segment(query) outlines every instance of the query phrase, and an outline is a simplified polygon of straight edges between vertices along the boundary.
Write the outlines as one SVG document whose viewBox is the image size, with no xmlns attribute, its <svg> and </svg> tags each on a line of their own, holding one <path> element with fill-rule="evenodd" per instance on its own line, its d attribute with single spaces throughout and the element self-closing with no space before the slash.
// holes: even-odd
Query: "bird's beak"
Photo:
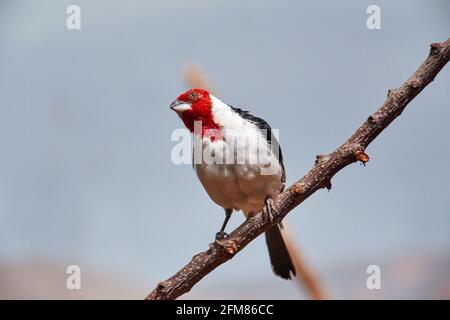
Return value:
<svg viewBox="0 0 450 320">
<path fill-rule="evenodd" d="M 188 103 L 182 102 L 184 101 L 175 100 L 175 101 L 171 103 L 170 108 L 176 112 L 180 115 L 185 111 L 189 110 L 191 109 L 191 105 Z"/>
</svg>

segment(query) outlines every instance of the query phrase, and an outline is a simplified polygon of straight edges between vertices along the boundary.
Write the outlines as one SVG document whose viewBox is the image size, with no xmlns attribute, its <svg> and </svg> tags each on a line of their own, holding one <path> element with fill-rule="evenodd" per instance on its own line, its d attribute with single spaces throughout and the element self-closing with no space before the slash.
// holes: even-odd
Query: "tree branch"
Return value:
<svg viewBox="0 0 450 320">
<path fill-rule="evenodd" d="M 389 90 L 387 98 L 383 105 L 364 122 L 347 141 L 330 154 L 316 156 L 316 161 L 314 166 L 306 175 L 284 191 L 274 200 L 273 222 L 269 221 L 266 214 L 258 214 L 250 217 L 236 229 L 224 240 L 211 243 L 208 250 L 194 256 L 190 262 L 174 275 L 168 279 L 159 283 L 155 289 L 145 299 L 174 299 L 187 292 L 204 277 L 220 265 L 230 259 L 258 236 L 269 229 L 273 224 L 278 223 L 293 209 L 318 190 L 322 188 L 331 188 L 331 180 L 334 175 L 345 167 L 360 160 L 364 165 L 369 159 L 365 152 L 366 147 L 395 119 L 401 114 L 410 101 L 420 93 L 435 77 L 450 59 L 450 38 L 444 42 L 431 44 L 430 54 L 423 63 L 416 71 L 400 88 Z"/>
<path fill-rule="evenodd" d="M 311 299 L 318 300 L 324 300 L 330 298 L 320 280 L 320 279 L 316 273 L 313 269 L 307 262 L 302 252 L 297 244 L 295 243 L 290 231 L 290 230 L 285 222 L 283 222 L 283 226 L 282 233 L 283 237 L 292 261 L 295 267 L 296 273 L 296 279 L 300 287 L 304 288 L 304 290 Z"/>
</svg>

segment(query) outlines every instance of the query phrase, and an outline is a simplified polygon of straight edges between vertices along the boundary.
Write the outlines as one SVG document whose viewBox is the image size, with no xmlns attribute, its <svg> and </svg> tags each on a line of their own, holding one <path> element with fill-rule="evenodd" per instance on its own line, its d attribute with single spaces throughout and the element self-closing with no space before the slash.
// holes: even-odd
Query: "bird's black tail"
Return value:
<svg viewBox="0 0 450 320">
<path fill-rule="evenodd" d="M 265 234 L 270 258 L 272 267 L 274 273 L 284 279 L 291 279 L 291 273 L 295 276 L 296 272 L 292 261 L 280 230 L 281 226 L 277 224 L 268 230 Z"/>
</svg>

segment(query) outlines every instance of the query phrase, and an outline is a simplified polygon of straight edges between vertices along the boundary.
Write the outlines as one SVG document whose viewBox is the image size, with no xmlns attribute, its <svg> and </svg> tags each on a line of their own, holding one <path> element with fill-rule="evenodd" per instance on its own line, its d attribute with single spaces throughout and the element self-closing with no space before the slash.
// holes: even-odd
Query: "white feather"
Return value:
<svg viewBox="0 0 450 320">
<path fill-rule="evenodd" d="M 260 211 L 264 205 L 265 197 L 275 197 L 283 187 L 282 178 L 283 170 L 266 139 L 257 126 L 253 123 L 243 118 L 224 103 L 217 98 L 211 95 L 212 103 L 212 111 L 214 120 L 225 134 L 225 140 L 215 139 L 211 140 L 210 136 L 204 135 L 202 140 L 203 160 L 201 164 L 194 164 L 197 174 L 203 186 L 213 201 L 224 208 L 230 209 L 241 210 L 247 215 L 251 213 Z"/>
</svg>

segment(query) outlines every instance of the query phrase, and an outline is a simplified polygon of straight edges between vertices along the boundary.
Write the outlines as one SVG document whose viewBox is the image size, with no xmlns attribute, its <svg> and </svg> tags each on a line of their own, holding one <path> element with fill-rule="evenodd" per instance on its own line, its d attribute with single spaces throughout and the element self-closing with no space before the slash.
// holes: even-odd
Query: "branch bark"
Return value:
<svg viewBox="0 0 450 320">
<path fill-rule="evenodd" d="M 273 219 L 272 223 L 265 214 L 258 214 L 250 217 L 236 229 L 224 240 L 211 243 L 208 250 L 194 256 L 190 262 L 174 275 L 168 279 L 159 283 L 155 289 L 145 298 L 149 300 L 174 299 L 187 292 L 204 277 L 220 265 L 227 261 L 258 236 L 270 228 L 273 224 L 278 223 L 293 209 L 318 190 L 324 188 L 331 189 L 331 178 L 343 168 L 355 162 L 361 161 L 364 165 L 369 159 L 365 152 L 366 147 L 394 120 L 401 114 L 408 104 L 412 100 L 430 83 L 450 59 L 450 37 L 446 42 L 432 44 L 428 57 L 409 79 L 400 88 L 389 90 L 387 98 L 383 105 L 364 122 L 347 141 L 330 154 L 316 156 L 315 165 L 307 174 L 279 195 L 274 202 Z"/>
</svg>

